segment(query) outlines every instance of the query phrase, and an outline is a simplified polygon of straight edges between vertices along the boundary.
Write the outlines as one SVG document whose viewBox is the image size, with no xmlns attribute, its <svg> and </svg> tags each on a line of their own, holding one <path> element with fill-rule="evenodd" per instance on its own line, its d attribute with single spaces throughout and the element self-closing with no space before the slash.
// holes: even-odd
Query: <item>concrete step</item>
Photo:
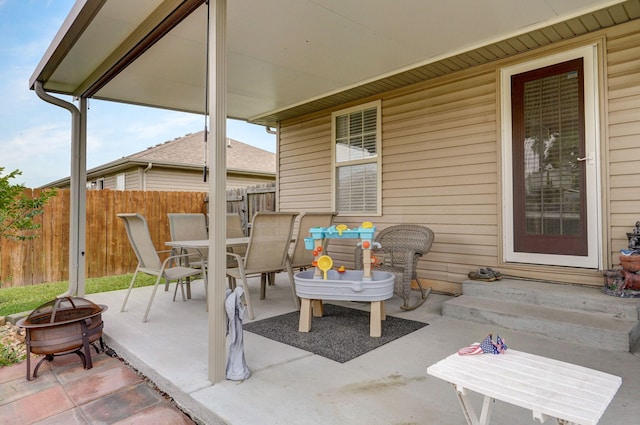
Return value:
<svg viewBox="0 0 640 425">
<path fill-rule="evenodd" d="M 616 351 L 636 351 L 640 345 L 640 323 L 638 319 L 638 307 L 640 300 L 614 297 L 609 296 L 594 288 L 508 279 L 494 282 L 470 281 L 463 282 L 463 295 L 443 303 L 443 316 L 479 323 L 484 323 L 510 329 L 546 336 L 557 340 Z"/>
<path fill-rule="evenodd" d="M 639 316 L 640 298 L 621 298 L 604 294 L 599 288 L 513 279 L 503 279 L 499 281 L 488 282 L 468 280 L 463 282 L 463 295 L 537 305 L 553 308 L 558 308 L 586 312 L 604 313 L 621 319 L 638 320 Z"/>
</svg>

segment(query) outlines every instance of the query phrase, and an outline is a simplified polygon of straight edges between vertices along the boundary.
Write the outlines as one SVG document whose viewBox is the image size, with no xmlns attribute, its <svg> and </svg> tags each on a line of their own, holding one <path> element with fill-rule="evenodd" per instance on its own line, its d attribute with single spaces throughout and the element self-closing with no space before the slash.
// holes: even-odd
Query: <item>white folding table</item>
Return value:
<svg viewBox="0 0 640 425">
<path fill-rule="evenodd" d="M 508 349 L 504 354 L 459 355 L 455 353 L 427 368 L 428 374 L 453 384 L 468 425 L 485 425 L 489 424 L 494 401 L 499 400 L 531 410 L 534 418 L 542 423 L 548 418 L 556 418 L 559 424 L 596 425 L 622 383 L 622 379 L 617 376 L 573 364 L 514 350 Z M 476 415 L 468 397 L 468 390 L 484 395 L 484 400 L 480 417 Z"/>
</svg>

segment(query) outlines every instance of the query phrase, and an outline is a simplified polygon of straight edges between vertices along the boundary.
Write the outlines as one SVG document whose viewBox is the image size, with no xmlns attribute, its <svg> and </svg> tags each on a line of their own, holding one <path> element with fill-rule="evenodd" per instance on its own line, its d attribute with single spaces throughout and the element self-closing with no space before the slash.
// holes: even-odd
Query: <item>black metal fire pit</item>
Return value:
<svg viewBox="0 0 640 425">
<path fill-rule="evenodd" d="M 37 378 L 37 371 L 45 360 L 52 361 L 55 356 L 76 353 L 81 359 L 85 369 L 92 369 L 92 363 L 90 345 L 94 346 L 95 350 L 99 353 L 99 349 L 94 343 L 99 340 L 101 348 L 105 349 L 102 339 L 103 324 L 101 314 L 109 308 L 104 305 L 98 305 L 81 297 L 63 297 L 47 302 L 36 309 L 28 316 L 17 322 L 18 326 L 26 329 L 27 362 L 27 380 L 31 380 L 30 354 L 45 355 L 35 367 L 32 378 Z"/>
</svg>

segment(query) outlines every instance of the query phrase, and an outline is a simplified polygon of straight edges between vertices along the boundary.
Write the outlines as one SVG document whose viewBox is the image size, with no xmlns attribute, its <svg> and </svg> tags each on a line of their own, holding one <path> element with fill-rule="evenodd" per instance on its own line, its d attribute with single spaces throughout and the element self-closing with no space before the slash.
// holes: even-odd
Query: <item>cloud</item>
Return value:
<svg viewBox="0 0 640 425">
<path fill-rule="evenodd" d="M 4 167 L 6 171 L 20 170 L 24 173 L 17 179 L 19 183 L 23 183 L 29 187 L 35 187 L 66 176 L 70 174 L 71 150 L 70 131 L 68 127 L 51 124 L 46 124 L 36 127 L 32 127 L 17 134 L 11 135 L 0 143 L 0 148 L 3 153 L 0 166 Z"/>
<path fill-rule="evenodd" d="M 204 117 L 197 115 L 110 102 L 90 101 L 88 116 L 88 149 L 90 154 L 100 152 L 104 158 L 109 152 L 113 152 L 108 161 L 102 160 L 100 164 L 141 151 L 147 148 L 184 135 L 202 130 Z"/>
</svg>

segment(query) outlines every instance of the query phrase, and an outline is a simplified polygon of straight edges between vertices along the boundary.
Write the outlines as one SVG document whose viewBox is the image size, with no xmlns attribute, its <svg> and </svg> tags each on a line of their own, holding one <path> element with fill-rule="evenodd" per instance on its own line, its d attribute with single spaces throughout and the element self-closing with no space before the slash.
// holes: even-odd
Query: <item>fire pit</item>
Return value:
<svg viewBox="0 0 640 425">
<path fill-rule="evenodd" d="M 62 297 L 41 305 L 28 316 L 17 322 L 18 326 L 26 329 L 27 362 L 27 380 L 31 380 L 30 371 L 30 357 L 31 353 L 44 356 L 35 367 L 32 378 L 37 378 L 37 372 L 44 360 L 51 361 L 56 356 L 75 353 L 81 358 L 85 369 L 92 369 L 90 346 L 92 344 L 98 353 L 99 349 L 94 343 L 99 340 L 101 346 L 104 350 L 102 338 L 103 324 L 101 314 L 109 308 L 104 305 L 98 305 L 81 297 Z"/>
</svg>

